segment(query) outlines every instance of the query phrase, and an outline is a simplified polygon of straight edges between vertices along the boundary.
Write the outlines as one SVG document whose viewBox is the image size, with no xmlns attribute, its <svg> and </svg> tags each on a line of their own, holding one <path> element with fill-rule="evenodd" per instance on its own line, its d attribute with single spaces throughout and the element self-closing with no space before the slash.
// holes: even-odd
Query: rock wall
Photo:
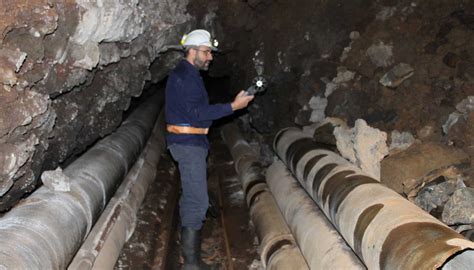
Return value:
<svg viewBox="0 0 474 270">
<path fill-rule="evenodd" d="M 230 1 L 218 1 L 217 24 L 214 30 L 217 37 L 222 36 L 222 54 L 226 60 L 216 60 L 210 74 L 227 70 L 232 78 L 232 89 L 246 88 L 258 73 L 267 77 L 269 85 L 265 94 L 256 98 L 249 110 L 248 122 L 258 133 L 271 136 L 284 127 L 296 124 L 303 125 L 322 122 L 326 117 L 342 118 L 351 127 L 357 119 L 364 119 L 368 124 L 390 134 L 405 134 L 423 142 L 434 141 L 461 148 L 474 158 L 472 135 L 473 125 L 472 118 L 474 43 L 474 2 L 465 0 L 431 1 L 312 1 L 306 0 L 290 1 Z"/>
<path fill-rule="evenodd" d="M 363 120 L 369 126 L 388 134 L 387 143 L 391 149 L 387 151 L 385 141 L 367 137 L 364 133 L 359 134 L 363 140 L 350 139 L 351 147 L 362 145 L 361 149 L 370 155 L 378 154 L 382 162 L 397 154 L 417 157 L 421 152 L 416 150 L 433 144 L 449 153 L 464 153 L 462 161 L 426 168 L 416 175 L 419 164 L 397 163 L 393 168 L 402 168 L 416 177 L 407 179 L 402 191 L 398 190 L 426 210 L 450 225 L 469 223 L 469 228 L 456 228 L 460 231 L 472 230 L 472 219 L 465 219 L 474 213 L 460 198 L 472 198 L 474 182 L 474 2 L 466 0 L 437 1 L 433 0 L 323 1 L 271 1 L 263 0 L 233 1 L 218 1 L 216 36 L 224 36 L 222 54 L 226 60 L 216 60 L 210 72 L 219 75 L 223 71 L 232 76 L 232 89 L 246 88 L 255 75 L 265 75 L 269 83 L 266 93 L 257 97 L 248 110 L 248 115 L 242 119 L 261 142 L 270 144 L 275 133 L 285 126 L 323 124 L 329 118 L 337 118 L 351 127 Z M 381 179 L 387 186 L 404 184 L 382 170 Z M 366 170 L 379 172 L 378 161 L 371 161 Z M 443 151 L 429 150 L 429 154 L 443 160 Z M 452 201 L 460 205 L 461 209 L 452 207 Z M 425 160 L 429 165 L 435 157 L 429 158 Z M 355 160 L 356 165 L 364 167 L 363 163 Z"/>
<path fill-rule="evenodd" d="M 333 78 L 336 73 L 336 62 L 349 40 L 349 33 L 355 29 L 362 28 L 374 17 L 374 6 L 373 1 L 362 0 L 350 1 L 312 1 L 308 0 L 284 1 L 255 0 L 251 1 L 232 1 L 217 1 L 219 6 L 216 17 L 217 23 L 214 28 L 214 33 L 220 41 L 221 54 L 226 60 L 216 59 L 211 69 L 211 75 L 222 75 L 223 70 L 232 76 L 232 90 L 246 89 L 256 75 L 264 75 L 269 82 L 268 90 L 264 95 L 257 97 L 250 110 L 250 123 L 258 132 L 270 134 L 283 127 L 293 125 L 299 110 L 305 105 L 305 121 L 311 118 L 310 106 L 318 108 L 324 104 L 313 99 L 312 105 L 308 104 L 313 96 L 323 95 L 325 84 L 321 81 L 321 77 Z M 316 112 L 312 117 L 317 117 Z"/>
<path fill-rule="evenodd" d="M 171 45 L 176 45 L 183 33 L 193 27 L 195 22 L 187 10 L 188 1 L 116 0 L 63 0 L 55 1 L 43 0 L 21 1 L 5 0 L 0 2 L 0 193 L 0 212 L 9 209 L 17 200 L 37 187 L 39 176 L 43 170 L 52 169 L 83 151 L 100 138 L 114 130 L 122 120 L 122 113 L 129 107 L 131 99 L 141 94 L 146 82 L 159 82 L 182 54 L 166 50 Z M 149 69 L 153 62 L 153 74 Z"/>
</svg>

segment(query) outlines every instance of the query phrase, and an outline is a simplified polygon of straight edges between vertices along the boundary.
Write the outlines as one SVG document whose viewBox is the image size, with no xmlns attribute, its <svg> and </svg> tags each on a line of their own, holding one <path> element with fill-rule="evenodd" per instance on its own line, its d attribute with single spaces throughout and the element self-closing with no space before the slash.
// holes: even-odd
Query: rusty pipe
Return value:
<svg viewBox="0 0 474 270">
<path fill-rule="evenodd" d="M 300 269 L 309 269 L 301 254 L 300 250 L 297 246 L 292 244 L 293 245 L 284 245 L 274 252 L 266 268 L 264 269 L 273 270 L 277 270 Z"/>
<path fill-rule="evenodd" d="M 258 156 L 243 138 L 238 128 L 234 125 L 230 124 L 223 127 L 221 135 L 230 150 L 245 193 L 247 204 L 250 210 L 250 216 L 255 227 L 255 230 L 260 243 L 259 251 L 264 268 L 273 270 L 282 269 L 289 269 L 288 266 L 292 269 L 309 269 L 307 264 L 297 246 L 296 245 L 294 238 L 284 220 L 272 196 L 269 191 L 262 171 L 262 167 Z"/>
<path fill-rule="evenodd" d="M 64 170 L 64 175 L 71 179 L 70 191 L 64 192 L 55 191 L 43 186 L 38 189 L 24 201 L 0 218 L 0 269 L 65 269 L 75 253 L 90 230 L 119 184 L 143 148 L 156 120 L 159 110 L 160 97 L 157 95 L 141 106 L 129 116 L 115 132 L 101 140 Z"/>
<path fill-rule="evenodd" d="M 267 189 L 264 189 L 254 195 L 254 200 L 250 208 L 250 216 L 254 225 L 257 236 L 260 241 L 259 251 L 264 267 L 271 269 L 267 266 L 272 265 L 272 261 L 280 248 L 287 246 L 295 246 L 295 240 L 277 207 L 273 197 Z M 296 264 L 294 269 L 308 269 L 308 267 L 300 252 L 300 256 L 292 258 L 288 257 L 292 264 Z M 296 265 L 300 265 L 297 268 Z"/>
<path fill-rule="evenodd" d="M 376 180 L 365 174 L 355 166 L 331 151 L 326 150 L 312 140 L 311 134 L 307 134 L 297 128 L 291 128 L 280 131 L 276 136 L 274 142 L 274 148 L 278 155 L 293 173 L 301 184 L 356 253 L 369 269 L 435 269 L 442 266 L 448 261 L 472 261 L 474 254 L 474 243 L 468 240 L 405 199 L 394 191 L 382 185 Z"/>
<path fill-rule="evenodd" d="M 164 139 L 164 111 L 162 111 L 145 148 L 139 158 L 135 163 L 123 182 L 109 202 L 106 208 L 98 220 L 68 267 L 69 270 L 108 269 L 112 269 L 118 258 L 124 244 L 133 233 L 135 228 L 137 212 L 145 197 L 148 188 L 155 178 L 158 163 L 162 152 L 165 146 Z"/>
<path fill-rule="evenodd" d="M 276 161 L 267 169 L 266 178 L 269 187 L 277 203 L 307 262 L 311 269 L 366 269 L 365 267 L 320 210 L 319 208 L 307 194 L 281 161 Z"/>
<path fill-rule="evenodd" d="M 259 156 L 243 137 L 237 126 L 233 124 L 228 124 L 221 129 L 221 136 L 228 147 L 233 158 L 234 163 L 234 167 L 242 184 L 243 190 L 247 197 L 247 199 L 251 189 L 255 186 L 264 183 L 266 186 L 265 177 L 263 173 L 263 167 Z M 248 199 L 246 203 L 249 203 Z"/>
<path fill-rule="evenodd" d="M 240 131 L 236 125 L 232 124 L 228 124 L 222 128 L 221 132 L 221 136 L 228 147 L 233 158 L 234 163 L 234 167 L 236 171 L 239 176 L 243 176 L 241 180 L 246 180 L 243 182 L 244 190 L 249 185 L 257 184 L 254 181 L 264 182 L 265 177 L 261 174 L 259 174 L 262 170 L 262 166 L 259 155 L 255 151 L 248 143 L 243 137 Z"/>
</svg>

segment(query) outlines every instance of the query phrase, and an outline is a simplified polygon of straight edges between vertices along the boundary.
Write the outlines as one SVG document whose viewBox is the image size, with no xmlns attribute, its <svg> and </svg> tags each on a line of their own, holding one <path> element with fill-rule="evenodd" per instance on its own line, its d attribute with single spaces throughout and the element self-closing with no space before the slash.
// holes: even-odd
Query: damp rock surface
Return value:
<svg viewBox="0 0 474 270">
<path fill-rule="evenodd" d="M 122 113 L 128 109 L 132 98 L 140 96 L 146 83 L 152 78 L 149 67 L 167 50 L 167 44 L 178 44 L 180 35 L 195 23 L 186 8 L 188 1 L 94 1 L 73 0 L 59 1 L 36 0 L 32 1 L 1 1 L 0 6 L 0 165 L 0 211 L 6 211 L 20 198 L 32 191 L 41 184 L 39 180 L 42 170 L 51 170 L 61 163 L 67 163 L 96 141 L 113 131 L 122 121 Z M 161 61 L 165 63 L 154 68 L 154 72 L 160 74 L 167 73 L 177 61 Z"/>
<path fill-rule="evenodd" d="M 341 155 L 356 165 L 364 172 L 370 175 L 376 179 L 380 180 L 380 162 L 388 153 L 388 149 L 386 143 L 387 136 L 386 133 L 368 126 L 364 120 L 360 119 L 356 121 L 354 128 L 350 129 L 346 129 L 342 127 L 335 127 L 334 132 L 337 142 L 337 148 Z"/>
<path fill-rule="evenodd" d="M 474 224 L 474 188 L 463 187 L 457 190 L 454 193 L 449 199 L 444 207 L 442 215 L 442 221 L 449 225 Z"/>
<path fill-rule="evenodd" d="M 422 187 L 439 176 L 444 174 L 446 170 L 452 166 L 458 166 L 462 167 L 469 163 L 469 157 L 462 151 L 456 148 L 436 143 L 424 143 L 420 144 L 414 144 L 407 149 L 389 156 L 381 162 L 381 169 L 382 183 L 386 185 L 399 193 L 408 195 L 412 190 L 418 187 Z"/>
</svg>

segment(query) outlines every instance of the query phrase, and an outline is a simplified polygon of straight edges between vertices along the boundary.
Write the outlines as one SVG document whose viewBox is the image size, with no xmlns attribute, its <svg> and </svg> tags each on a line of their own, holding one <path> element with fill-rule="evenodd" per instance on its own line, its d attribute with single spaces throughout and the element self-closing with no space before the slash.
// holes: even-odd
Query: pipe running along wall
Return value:
<svg viewBox="0 0 474 270">
<path fill-rule="evenodd" d="M 274 149 L 308 193 L 320 207 L 348 243 L 369 269 L 435 269 L 444 265 L 447 260 L 462 261 L 471 261 L 474 255 L 474 243 L 465 239 L 460 235 L 392 190 L 384 186 L 335 153 L 324 149 L 324 146 L 313 141 L 310 134 L 306 134 L 298 128 L 290 128 L 279 131 L 274 141 Z"/>
<path fill-rule="evenodd" d="M 311 269 L 366 269 L 359 259 L 324 215 L 319 208 L 307 194 L 281 161 L 275 161 L 268 169 L 266 175 L 266 180 L 275 199 L 306 260 Z"/>
<path fill-rule="evenodd" d="M 234 160 L 235 167 L 241 181 L 246 196 L 247 204 L 250 209 L 250 216 L 254 224 L 257 236 L 260 242 L 260 247 L 259 249 L 262 263 L 266 269 L 293 269 L 298 270 L 309 269 L 307 264 L 297 246 L 293 237 L 268 189 L 262 170 L 262 166 L 257 155 L 244 139 L 235 125 L 230 124 L 223 127 L 221 135 L 228 147 Z"/>
<path fill-rule="evenodd" d="M 20 204 L 16 206 L 0 219 L 0 269 L 65 269 L 110 198 L 140 153 L 154 125 L 159 111 L 162 98 L 157 95 L 135 110 L 114 133 L 101 140 L 64 170 L 64 175 L 71 179 L 70 191 L 64 192 L 58 192 L 42 186 Z"/>
<path fill-rule="evenodd" d="M 122 249 L 124 244 L 133 233 L 136 223 L 136 215 L 145 197 L 149 186 L 155 179 L 158 164 L 161 154 L 165 148 L 164 133 L 164 111 L 162 111 L 145 148 L 140 156 L 113 197 L 87 237 L 68 268 L 70 270 L 107 269 L 113 269 Z"/>
</svg>

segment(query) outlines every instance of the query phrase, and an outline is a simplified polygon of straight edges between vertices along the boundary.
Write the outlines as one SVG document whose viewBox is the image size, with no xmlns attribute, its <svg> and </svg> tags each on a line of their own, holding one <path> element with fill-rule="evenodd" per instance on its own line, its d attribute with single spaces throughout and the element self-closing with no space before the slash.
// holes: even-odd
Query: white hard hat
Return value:
<svg viewBox="0 0 474 270">
<path fill-rule="evenodd" d="M 181 41 L 181 45 L 185 47 L 192 46 L 206 46 L 212 49 L 213 50 L 217 50 L 218 43 L 216 39 L 212 40 L 209 32 L 205 30 L 199 29 L 192 31 L 186 35 L 184 35 Z"/>
</svg>

